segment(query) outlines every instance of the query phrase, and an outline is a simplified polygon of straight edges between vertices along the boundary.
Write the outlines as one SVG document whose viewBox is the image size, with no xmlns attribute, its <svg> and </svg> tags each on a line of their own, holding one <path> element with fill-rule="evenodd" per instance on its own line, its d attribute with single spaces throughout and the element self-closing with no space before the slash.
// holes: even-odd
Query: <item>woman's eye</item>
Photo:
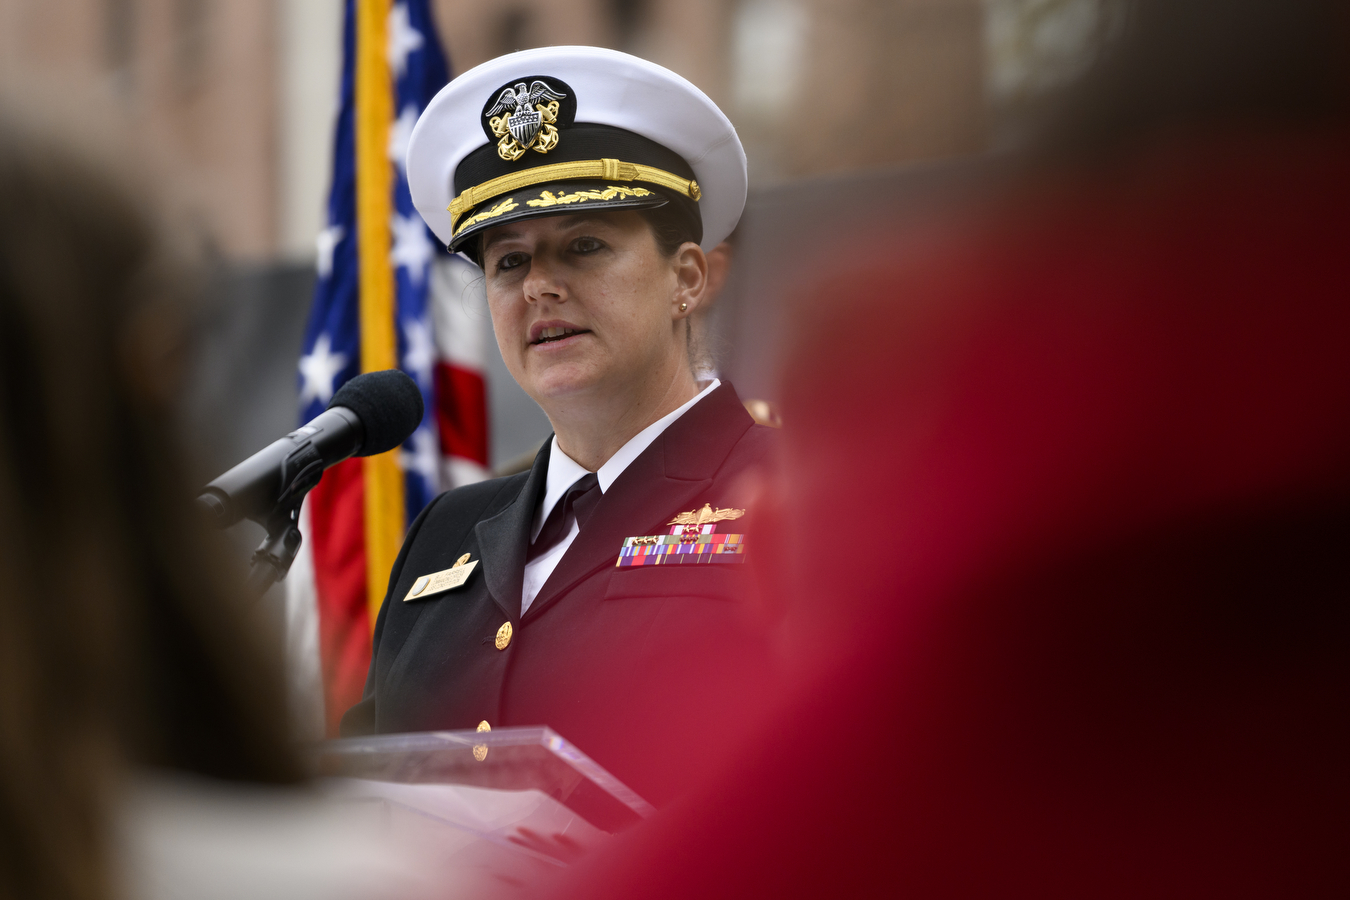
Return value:
<svg viewBox="0 0 1350 900">
<path fill-rule="evenodd" d="M 524 253 L 517 252 L 513 252 L 504 255 L 496 262 L 496 270 L 501 271 L 511 269 L 521 265 L 528 259 Z"/>
<path fill-rule="evenodd" d="M 572 251 L 585 254 L 593 252 L 599 249 L 603 246 L 597 239 L 589 237 L 583 237 L 575 240 L 572 245 Z"/>
</svg>

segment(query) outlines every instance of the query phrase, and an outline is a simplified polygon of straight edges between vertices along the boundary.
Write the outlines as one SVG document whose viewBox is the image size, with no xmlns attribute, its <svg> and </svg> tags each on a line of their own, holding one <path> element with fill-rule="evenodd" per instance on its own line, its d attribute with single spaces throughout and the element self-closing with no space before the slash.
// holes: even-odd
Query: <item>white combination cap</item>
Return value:
<svg viewBox="0 0 1350 900">
<path fill-rule="evenodd" d="M 595 47 L 565 46 L 522 51 L 493 59 L 455 78 L 432 99 L 416 124 L 408 146 L 407 173 L 413 202 L 435 234 L 453 250 L 483 230 L 518 219 L 602 209 L 641 209 L 663 207 L 683 221 L 706 251 L 729 236 L 743 212 L 747 188 L 746 155 L 734 128 L 718 107 L 692 83 L 663 67 L 622 52 Z"/>
</svg>

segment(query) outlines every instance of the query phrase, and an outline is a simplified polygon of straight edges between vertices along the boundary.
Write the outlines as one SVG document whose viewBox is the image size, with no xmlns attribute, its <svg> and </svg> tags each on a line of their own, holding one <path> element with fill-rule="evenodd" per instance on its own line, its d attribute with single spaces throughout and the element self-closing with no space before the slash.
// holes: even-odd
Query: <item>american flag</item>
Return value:
<svg viewBox="0 0 1350 900">
<path fill-rule="evenodd" d="M 423 393 L 427 415 L 402 449 L 375 457 L 348 460 L 328 470 L 303 505 L 301 528 L 306 540 L 287 580 L 288 658 L 299 729 L 307 737 L 334 736 L 341 716 L 361 695 L 370 658 L 371 633 L 391 568 L 408 524 L 439 491 L 487 477 L 487 431 L 481 319 L 481 285 L 476 267 L 440 247 L 412 204 L 403 165 L 409 136 L 421 111 L 448 79 L 448 68 L 426 0 L 346 0 L 340 97 L 326 229 L 318 237 L 317 282 L 299 366 L 299 421 L 317 416 L 343 382 L 359 373 L 397 367 L 413 377 Z"/>
</svg>

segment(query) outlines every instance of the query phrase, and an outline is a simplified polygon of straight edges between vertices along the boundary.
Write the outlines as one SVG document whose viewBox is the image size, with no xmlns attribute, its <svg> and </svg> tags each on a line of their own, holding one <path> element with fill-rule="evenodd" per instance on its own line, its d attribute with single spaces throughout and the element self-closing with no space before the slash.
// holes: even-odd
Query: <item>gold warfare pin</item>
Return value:
<svg viewBox="0 0 1350 900">
<path fill-rule="evenodd" d="M 700 529 L 705 525 L 739 518 L 745 515 L 746 509 L 722 508 L 714 509 L 710 503 L 705 503 L 702 508 L 680 514 L 671 520 L 667 525 L 683 525 L 688 528 Z"/>
<path fill-rule="evenodd" d="M 451 568 L 434 573 L 419 576 L 404 599 L 405 602 L 427 597 L 463 586 L 478 564 L 477 560 L 469 562 L 470 554 L 464 553 Z"/>
</svg>

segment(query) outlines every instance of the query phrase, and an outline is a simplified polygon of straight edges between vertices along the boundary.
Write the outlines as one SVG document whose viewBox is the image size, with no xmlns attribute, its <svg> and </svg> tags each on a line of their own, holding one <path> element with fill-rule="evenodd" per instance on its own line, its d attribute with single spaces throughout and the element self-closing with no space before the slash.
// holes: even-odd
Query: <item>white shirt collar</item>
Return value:
<svg viewBox="0 0 1350 900">
<path fill-rule="evenodd" d="M 602 493 L 606 492 L 623 471 L 675 421 L 693 406 L 720 385 L 720 379 L 714 378 L 707 386 L 688 402 L 645 428 L 627 442 L 595 472 Z M 536 514 L 531 533 L 531 542 L 536 538 L 548 515 L 575 481 L 589 472 L 569 457 L 560 449 L 555 435 L 552 439 L 544 497 Z"/>
</svg>

